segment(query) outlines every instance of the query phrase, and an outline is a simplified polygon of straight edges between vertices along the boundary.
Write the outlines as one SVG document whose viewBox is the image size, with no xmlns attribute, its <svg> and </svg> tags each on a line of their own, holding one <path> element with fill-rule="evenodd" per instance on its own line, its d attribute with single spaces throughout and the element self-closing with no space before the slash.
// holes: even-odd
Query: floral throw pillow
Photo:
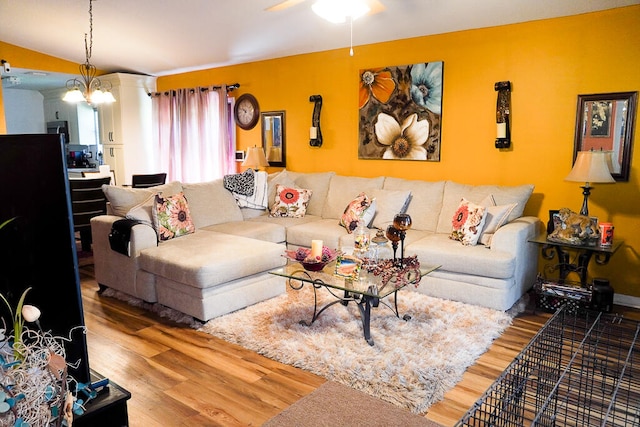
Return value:
<svg viewBox="0 0 640 427">
<path fill-rule="evenodd" d="M 365 226 L 368 226 L 372 219 L 375 212 L 374 199 L 369 198 L 363 191 L 358 196 L 347 205 L 340 220 L 339 224 L 346 228 L 348 233 L 352 233 L 357 227 L 360 220 L 364 221 Z"/>
<path fill-rule="evenodd" d="M 461 241 L 463 245 L 476 245 L 481 234 L 486 217 L 486 208 L 470 202 L 463 197 L 461 202 L 453 216 L 452 220 L 453 230 L 450 236 L 451 239 Z"/>
<path fill-rule="evenodd" d="M 275 202 L 272 206 L 270 213 L 270 217 L 291 217 L 296 218 L 305 217 L 307 206 L 310 200 L 312 194 L 312 190 L 295 188 L 278 184 L 276 188 Z"/>
<path fill-rule="evenodd" d="M 157 194 L 152 212 L 154 226 L 158 235 L 159 240 L 164 241 L 195 232 L 195 226 L 191 217 L 188 204 L 183 192 L 167 197 Z"/>
</svg>

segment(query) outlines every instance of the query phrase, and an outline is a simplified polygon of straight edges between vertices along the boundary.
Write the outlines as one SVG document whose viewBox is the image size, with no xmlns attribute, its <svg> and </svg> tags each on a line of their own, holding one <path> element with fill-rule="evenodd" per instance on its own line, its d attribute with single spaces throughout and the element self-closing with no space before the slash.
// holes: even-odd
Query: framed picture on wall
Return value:
<svg viewBox="0 0 640 427">
<path fill-rule="evenodd" d="M 443 81 L 443 60 L 405 65 L 363 69 L 359 70 L 358 98 L 359 102 L 359 130 L 358 159 L 425 161 L 440 161 Z"/>
<path fill-rule="evenodd" d="M 613 178 L 617 181 L 629 181 L 633 139 L 637 100 L 637 92 L 619 92 L 598 94 L 578 95 L 573 163 L 579 151 L 602 150 L 610 153 L 610 171 Z"/>
</svg>

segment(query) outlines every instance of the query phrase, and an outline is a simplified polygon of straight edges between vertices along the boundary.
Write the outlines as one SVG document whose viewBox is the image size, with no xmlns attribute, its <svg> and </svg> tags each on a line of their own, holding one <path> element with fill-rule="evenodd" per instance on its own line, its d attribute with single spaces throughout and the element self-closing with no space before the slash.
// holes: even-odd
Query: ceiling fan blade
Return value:
<svg viewBox="0 0 640 427">
<path fill-rule="evenodd" d="M 267 11 L 278 11 L 283 10 L 296 5 L 306 0 L 285 0 L 265 9 Z"/>
<path fill-rule="evenodd" d="M 370 8 L 370 11 L 366 14 L 368 15 L 372 15 L 380 12 L 384 10 L 385 10 L 385 6 L 378 0 L 366 0 L 366 2 Z"/>
</svg>

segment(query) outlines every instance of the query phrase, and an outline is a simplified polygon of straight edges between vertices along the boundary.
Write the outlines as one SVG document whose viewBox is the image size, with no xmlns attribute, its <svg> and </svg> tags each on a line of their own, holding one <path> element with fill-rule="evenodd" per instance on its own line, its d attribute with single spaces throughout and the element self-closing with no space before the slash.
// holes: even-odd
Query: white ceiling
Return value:
<svg viewBox="0 0 640 427">
<path fill-rule="evenodd" d="M 339 48 L 348 49 L 350 42 L 349 24 L 332 24 L 319 18 L 311 10 L 312 0 L 298 0 L 294 6 L 278 11 L 265 10 L 281 2 L 275 0 L 93 0 L 93 46 L 91 63 L 103 70 L 133 72 L 157 76 Z M 357 56 L 357 45 L 570 15 L 639 4 L 640 0 L 380 0 L 385 6 L 384 11 L 353 21 L 353 42 Z M 85 62 L 84 34 L 89 32 L 89 0 L 0 0 L 0 40 L 5 42 L 79 63 Z M 32 78 L 26 75 L 23 82 Z"/>
</svg>

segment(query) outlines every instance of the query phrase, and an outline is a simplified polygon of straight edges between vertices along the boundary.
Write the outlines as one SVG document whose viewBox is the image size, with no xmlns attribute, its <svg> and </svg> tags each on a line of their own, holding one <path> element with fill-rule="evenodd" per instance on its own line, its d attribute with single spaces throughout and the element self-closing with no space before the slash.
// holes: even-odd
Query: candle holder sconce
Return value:
<svg viewBox="0 0 640 427">
<path fill-rule="evenodd" d="M 498 92 L 497 99 L 496 115 L 497 129 L 497 138 L 495 142 L 495 147 L 499 149 L 504 148 L 509 148 L 511 143 L 510 136 L 510 99 L 511 85 L 510 81 L 495 82 L 494 89 Z"/>
<path fill-rule="evenodd" d="M 322 95 L 310 95 L 309 101 L 315 103 L 314 108 L 312 115 L 312 126 L 310 129 L 310 146 L 315 147 L 321 147 L 323 142 L 322 135 L 320 127 L 320 115 L 322 104 Z"/>
<path fill-rule="evenodd" d="M 394 215 L 393 227 L 399 231 L 398 233 L 399 235 L 401 250 L 401 255 L 399 265 L 403 268 L 404 260 L 404 244 L 406 235 L 406 231 L 411 227 L 412 221 L 410 215 L 403 213 Z"/>
<path fill-rule="evenodd" d="M 393 263 L 395 266 L 397 258 L 396 256 L 398 247 L 398 243 L 401 239 L 400 230 L 393 225 L 389 225 L 386 230 L 386 236 L 389 241 L 391 241 L 393 252 Z"/>
</svg>

